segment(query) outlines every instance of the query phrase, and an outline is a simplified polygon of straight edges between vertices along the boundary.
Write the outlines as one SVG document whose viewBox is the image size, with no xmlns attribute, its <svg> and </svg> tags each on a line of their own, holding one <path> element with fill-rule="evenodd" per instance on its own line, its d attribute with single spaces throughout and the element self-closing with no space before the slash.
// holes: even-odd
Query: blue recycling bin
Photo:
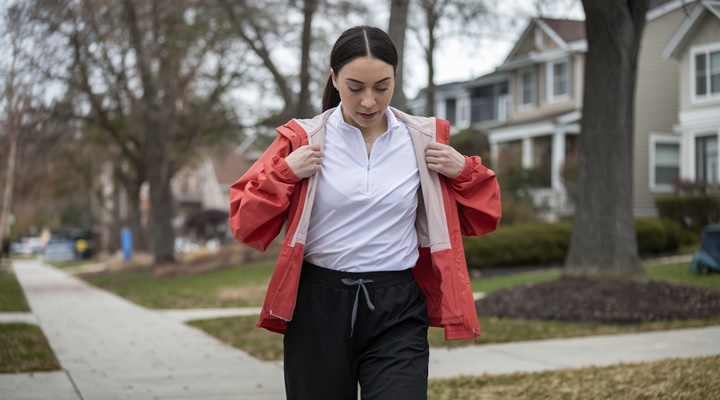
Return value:
<svg viewBox="0 0 720 400">
<path fill-rule="evenodd" d="M 131 229 L 126 227 L 122 229 L 121 234 L 121 246 L 123 253 L 123 260 L 127 262 L 131 260 L 132 256 L 133 244 L 132 237 L 132 233 Z"/>
</svg>

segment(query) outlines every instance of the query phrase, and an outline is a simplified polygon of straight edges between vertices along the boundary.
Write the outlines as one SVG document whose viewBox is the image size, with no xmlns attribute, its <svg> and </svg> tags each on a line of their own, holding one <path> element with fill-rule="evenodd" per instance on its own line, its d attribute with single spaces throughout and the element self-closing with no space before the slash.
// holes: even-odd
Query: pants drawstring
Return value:
<svg viewBox="0 0 720 400">
<path fill-rule="evenodd" d="M 352 312 L 351 323 L 351 333 L 350 337 L 352 337 L 354 332 L 354 327 L 356 320 L 358 308 L 358 299 L 360 292 L 360 288 L 364 291 L 366 303 L 368 307 L 371 311 L 374 311 L 375 307 L 370 300 L 368 291 L 364 283 L 371 283 L 374 281 L 370 279 L 360 279 L 354 280 L 345 278 L 341 280 L 344 285 L 351 286 L 358 286 L 357 289 Z"/>
</svg>

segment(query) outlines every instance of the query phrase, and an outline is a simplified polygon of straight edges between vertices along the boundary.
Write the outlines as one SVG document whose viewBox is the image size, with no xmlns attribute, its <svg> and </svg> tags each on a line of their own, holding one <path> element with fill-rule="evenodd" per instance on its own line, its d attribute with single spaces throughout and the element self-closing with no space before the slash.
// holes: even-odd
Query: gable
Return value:
<svg viewBox="0 0 720 400">
<path fill-rule="evenodd" d="M 574 20 L 566 20 L 543 18 L 534 18 L 526 28 L 506 58 L 503 64 L 507 64 L 519 60 L 529 58 L 536 54 L 551 51 L 566 51 L 570 50 L 571 45 L 585 41 L 585 25 L 584 21 Z"/>
<path fill-rule="evenodd" d="M 690 46 L 708 43 L 717 42 L 720 38 L 720 2 L 704 2 L 696 6 L 689 12 L 688 16 L 679 27 L 668 42 L 662 53 L 663 60 L 673 58 L 677 60 L 681 58 L 683 51 Z"/>
</svg>

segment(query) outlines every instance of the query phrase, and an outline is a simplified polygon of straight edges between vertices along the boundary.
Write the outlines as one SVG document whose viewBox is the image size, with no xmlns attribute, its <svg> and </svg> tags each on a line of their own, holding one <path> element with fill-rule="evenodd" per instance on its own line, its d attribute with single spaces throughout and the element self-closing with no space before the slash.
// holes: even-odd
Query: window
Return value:
<svg viewBox="0 0 720 400">
<path fill-rule="evenodd" d="M 456 117 L 456 99 L 452 98 L 453 99 L 447 99 L 445 103 L 446 105 L 446 118 L 449 122 L 451 126 L 455 126 L 457 122 Z"/>
<path fill-rule="evenodd" d="M 700 182 L 704 182 L 708 184 L 716 184 L 719 182 L 718 177 L 718 135 L 706 136 L 696 137 L 696 181 Z"/>
<path fill-rule="evenodd" d="M 676 143 L 655 143 L 655 149 L 654 182 L 655 186 L 669 186 L 674 185 L 679 177 L 680 157 L 680 146 Z"/>
<path fill-rule="evenodd" d="M 697 99 L 702 99 L 720 96 L 720 49 L 713 50 L 705 50 L 694 52 L 694 94 Z"/>
<path fill-rule="evenodd" d="M 518 76 L 518 108 L 528 108 L 533 106 L 536 104 L 537 84 L 537 76 L 535 69 L 527 69 L 519 71 Z"/>
<path fill-rule="evenodd" d="M 564 60 L 562 61 L 549 63 L 547 67 L 547 94 L 548 100 L 555 100 L 559 98 L 569 96 L 570 92 L 570 64 L 569 60 Z"/>
</svg>

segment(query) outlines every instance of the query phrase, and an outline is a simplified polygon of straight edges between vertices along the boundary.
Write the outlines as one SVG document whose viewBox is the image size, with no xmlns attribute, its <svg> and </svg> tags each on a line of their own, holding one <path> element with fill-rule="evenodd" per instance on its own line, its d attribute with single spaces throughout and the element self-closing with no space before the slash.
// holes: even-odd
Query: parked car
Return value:
<svg viewBox="0 0 720 400">
<path fill-rule="evenodd" d="M 67 261 L 75 259 L 75 244 L 72 240 L 66 239 L 58 239 L 56 240 L 52 240 L 46 244 L 43 254 L 43 258 L 45 262 Z"/>
<path fill-rule="evenodd" d="M 41 237 L 23 237 L 17 241 L 12 243 L 10 247 L 10 252 L 13 254 L 34 255 L 43 253 L 45 248 L 45 244 Z"/>
</svg>

